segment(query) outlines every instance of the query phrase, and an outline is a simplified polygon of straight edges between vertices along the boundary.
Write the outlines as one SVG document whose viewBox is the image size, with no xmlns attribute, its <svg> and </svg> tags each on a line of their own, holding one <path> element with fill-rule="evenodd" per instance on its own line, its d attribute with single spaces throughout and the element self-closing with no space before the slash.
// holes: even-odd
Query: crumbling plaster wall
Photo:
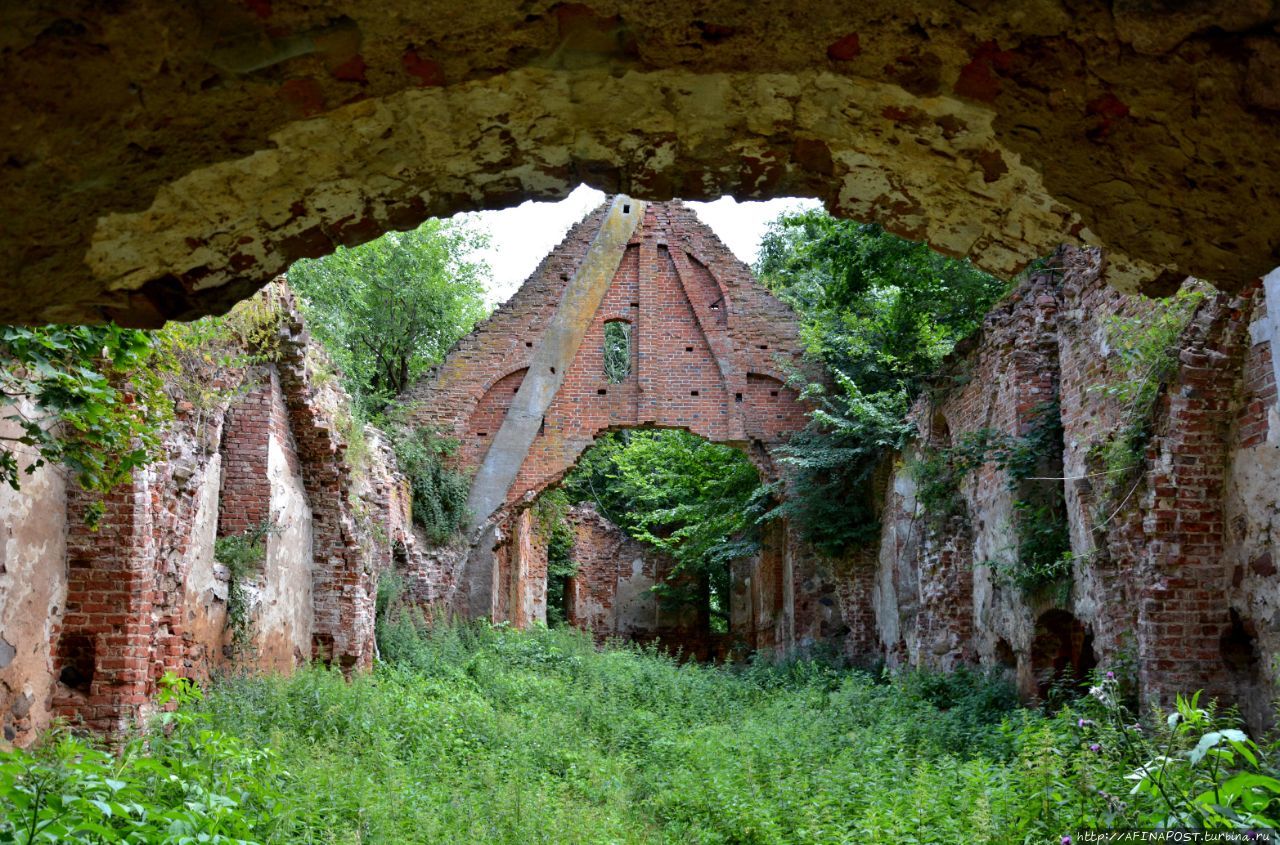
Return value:
<svg viewBox="0 0 1280 845">
<path fill-rule="evenodd" d="M 4 742 L 29 743 L 38 727 L 48 723 L 54 684 L 51 648 L 54 630 L 60 621 L 66 596 L 66 471 L 50 464 L 25 474 L 33 459 L 21 445 L 17 450 L 23 487 L 21 492 L 0 486 L 0 733 Z M 19 431 L 14 423 L 0 419 L 0 437 L 15 436 Z"/>
<path fill-rule="evenodd" d="M 1177 340 L 1177 362 L 1154 411 L 1153 434 L 1132 487 L 1103 509 L 1098 497 L 1100 468 L 1090 453 L 1127 421 L 1121 400 L 1104 389 L 1126 377 L 1110 339 L 1115 317 L 1142 318 L 1164 304 L 1110 290 L 1101 279 L 1105 258 L 1099 251 L 1064 248 L 991 313 L 978 336 L 959 348 L 944 373 L 951 381 L 913 412 L 921 435 L 898 464 L 887 492 L 874 596 L 880 645 L 891 662 L 940 667 L 971 660 L 1012 670 L 1025 694 L 1035 693 L 1045 667 L 1032 661 L 1039 620 L 1052 609 L 1069 613 L 1079 626 L 1074 658 L 1131 663 L 1143 694 L 1166 701 L 1174 692 L 1202 689 L 1240 701 L 1253 725 L 1267 721 L 1277 654 L 1277 584 L 1271 558 L 1280 479 L 1277 468 L 1274 332 L 1261 284 L 1233 295 L 1206 293 Z M 965 477 L 961 486 L 965 512 L 942 526 L 930 525 L 916 500 L 916 483 L 907 464 L 923 450 L 953 443 L 966 432 L 985 426 L 1013 435 L 1023 430 L 1032 406 L 1047 399 L 1058 399 L 1063 424 L 1062 487 L 1073 563 L 1069 589 L 1021 590 L 999 578 L 987 564 L 1016 546 L 1011 497 L 1004 473 L 992 462 Z"/>
<path fill-rule="evenodd" d="M 0 96 L 11 130 L 0 142 L 9 177 L 0 212 L 9 224 L 0 245 L 13 295 L 0 304 L 0 322 L 116 318 L 143 323 L 225 307 L 293 262 L 457 211 L 562 196 L 581 181 L 651 199 L 817 195 L 836 213 L 869 219 L 1007 274 L 1064 239 L 1107 246 L 1118 276 L 1176 280 L 1190 273 L 1238 289 L 1274 263 L 1279 225 L 1262 198 L 1278 193 L 1277 114 L 1280 109 L 1280 12 L 1268 2 L 1112 3 L 961 4 L 936 1 L 778 4 L 718 0 L 694 5 L 602 0 L 588 4 L 475 2 L 445 5 L 278 1 L 204 7 L 140 0 L 125 6 L 28 3 L 5 9 L 0 69 L 11 83 Z"/>
<path fill-rule="evenodd" d="M 0 721 L 8 741 L 29 744 L 56 714 L 96 731 L 114 733 L 145 719 L 165 671 L 202 680 L 234 659 L 241 668 L 285 672 L 314 658 L 362 668 L 372 663 L 374 598 L 378 579 L 395 565 L 419 577 L 423 562 L 409 516 L 409 491 L 385 439 L 373 428 L 363 432 L 359 461 L 347 456 L 352 431 L 341 424 L 346 399 L 334 385 L 316 378 L 318 357 L 286 288 L 274 285 L 270 299 L 280 311 L 278 361 L 219 377 L 224 399 L 198 408 L 174 386 L 175 417 L 162 436 L 162 456 L 101 499 L 105 511 L 96 530 L 83 519 L 94 497 L 64 480 L 62 471 L 47 467 L 24 479 L 22 492 L 0 491 L 0 639 Z M 238 534 L 268 518 L 274 523 L 261 567 L 245 579 L 251 637 L 243 654 L 228 654 L 227 605 L 230 573 L 213 555 L 216 537 Z"/>
</svg>

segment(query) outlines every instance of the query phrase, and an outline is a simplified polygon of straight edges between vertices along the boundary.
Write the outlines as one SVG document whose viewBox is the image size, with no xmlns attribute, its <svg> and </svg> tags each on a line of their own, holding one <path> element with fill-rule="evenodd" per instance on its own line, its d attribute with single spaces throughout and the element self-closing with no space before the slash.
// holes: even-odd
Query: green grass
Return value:
<svg viewBox="0 0 1280 845">
<path fill-rule="evenodd" d="M 567 630 L 521 632 L 475 624 L 424 631 L 405 615 L 379 632 L 385 664 L 348 682 L 337 672 L 312 667 L 291 677 L 225 679 L 169 717 L 169 725 L 132 741 L 118 757 L 54 736 L 34 753 L 0 755 L 0 842 L 581 843 L 953 843 L 1053 841 L 1085 826 L 1141 822 L 1155 799 L 1127 796 L 1133 763 L 1113 730 L 1100 722 L 1079 726 L 1077 713 L 1090 713 L 1090 699 L 1053 717 L 1017 708 L 1008 686 L 978 674 L 872 676 L 808 661 L 730 668 L 678 663 L 656 652 L 619 647 L 597 652 L 588 638 Z M 62 838 L 22 838 L 31 821 L 55 816 Z M 31 797 L 43 777 L 48 811 L 41 815 Z M 102 824 L 96 801 L 115 802 L 110 824 Z M 1127 809 L 1116 815 L 1106 795 L 1123 795 Z"/>
</svg>

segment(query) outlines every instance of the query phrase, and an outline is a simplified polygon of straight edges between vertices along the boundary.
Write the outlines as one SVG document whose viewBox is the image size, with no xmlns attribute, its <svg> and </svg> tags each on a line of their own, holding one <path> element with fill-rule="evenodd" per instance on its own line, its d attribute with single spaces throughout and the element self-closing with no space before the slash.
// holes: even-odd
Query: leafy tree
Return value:
<svg viewBox="0 0 1280 845">
<path fill-rule="evenodd" d="M 799 312 L 808 353 L 824 365 L 830 384 L 808 386 L 806 392 L 818 405 L 810 428 L 794 437 L 784 452 L 794 470 L 786 500 L 772 515 L 792 517 L 811 541 L 831 555 L 869 539 L 878 529 L 869 490 L 877 464 L 887 450 L 901 448 L 911 431 L 904 416 L 926 380 L 958 340 L 976 330 L 993 303 L 1006 292 L 1008 285 L 961 260 L 947 258 L 922 245 L 888 234 L 878 225 L 835 219 L 818 209 L 780 216 L 766 233 L 756 271 L 766 285 Z"/>
<path fill-rule="evenodd" d="M 634 430 L 605 434 L 585 455 L 563 484 L 572 501 L 594 501 L 601 513 L 634 537 L 672 556 L 676 563 L 673 575 L 687 575 L 662 589 L 668 599 L 703 604 L 709 609 L 714 629 L 723 630 L 727 627 L 731 561 L 754 553 L 760 547 L 756 522 L 765 509 L 759 476 L 752 462 L 740 451 L 679 430 Z"/>
<path fill-rule="evenodd" d="M 413 427 L 395 400 L 488 312 L 483 296 L 490 271 L 487 265 L 472 258 L 474 251 L 484 246 L 488 237 L 463 224 L 431 219 L 414 231 L 389 234 L 354 249 L 341 249 L 322 259 L 298 261 L 289 271 L 290 285 L 300 294 L 311 329 L 343 372 L 344 386 L 352 398 L 356 426 L 372 420 L 387 430 L 402 470 L 409 477 L 413 491 L 413 515 L 433 542 L 444 543 L 465 523 L 468 479 L 450 466 L 447 458 L 457 447 L 453 441 Z"/>
<path fill-rule="evenodd" d="M 146 463 L 160 448 L 159 431 L 172 415 L 172 404 L 164 391 L 159 343 L 151 333 L 109 325 L 99 326 L 0 327 L 0 414 L 17 428 L 16 434 L 0 435 L 0 480 L 18 490 L 21 474 L 16 447 L 25 445 L 37 456 L 25 469 L 28 474 L 48 462 L 64 464 L 84 489 L 104 493 L 127 479 L 134 469 Z M 92 523 L 101 511 L 90 511 L 89 518 Z"/>
<path fill-rule="evenodd" d="M 311 328 L 344 373 L 345 385 L 364 418 L 378 412 L 430 367 L 487 312 L 483 295 L 490 268 L 470 256 L 487 241 L 485 236 L 462 224 L 431 219 L 414 231 L 389 234 L 354 249 L 340 248 L 325 258 L 295 262 L 289 273 L 290 284 L 302 297 Z"/>
</svg>

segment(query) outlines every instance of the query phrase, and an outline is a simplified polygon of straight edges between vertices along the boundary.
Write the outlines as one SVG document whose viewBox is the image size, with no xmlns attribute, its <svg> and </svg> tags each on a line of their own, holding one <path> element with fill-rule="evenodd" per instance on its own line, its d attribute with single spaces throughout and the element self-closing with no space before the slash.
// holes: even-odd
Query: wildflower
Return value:
<svg viewBox="0 0 1280 845">
<path fill-rule="evenodd" d="M 1084 728 L 1088 726 L 1091 726 L 1095 723 L 1091 720 L 1082 718 L 1078 720 L 1078 728 Z"/>
<path fill-rule="evenodd" d="M 1060 841 L 1061 845 L 1072 845 L 1072 837 L 1069 835 L 1063 835 Z"/>
<path fill-rule="evenodd" d="M 1101 744 L 1095 743 L 1089 746 L 1090 750 L 1095 753 L 1101 753 Z"/>
<path fill-rule="evenodd" d="M 1112 671 L 1106 671 L 1106 680 L 1115 680 L 1115 673 Z"/>
</svg>

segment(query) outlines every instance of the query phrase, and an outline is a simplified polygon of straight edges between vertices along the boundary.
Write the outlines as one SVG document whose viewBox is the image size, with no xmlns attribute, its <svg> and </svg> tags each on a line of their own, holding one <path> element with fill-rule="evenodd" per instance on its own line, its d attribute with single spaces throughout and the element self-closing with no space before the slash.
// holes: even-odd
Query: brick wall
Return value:
<svg viewBox="0 0 1280 845">
<path fill-rule="evenodd" d="M 1004 582 L 988 563 L 1017 542 L 1007 479 L 993 462 L 967 477 L 962 485 L 964 512 L 943 527 L 931 526 L 918 509 L 912 476 L 901 464 L 889 486 L 873 596 L 880 646 L 891 662 L 943 667 L 970 660 L 1009 668 L 1029 696 L 1044 687 L 1044 674 L 1070 658 L 1074 670 L 1128 656 L 1136 662 L 1136 680 L 1144 696 L 1167 702 L 1175 692 L 1199 689 L 1240 700 L 1261 698 L 1262 679 L 1279 643 L 1267 636 L 1258 611 L 1280 594 L 1272 581 L 1266 500 L 1273 502 L 1280 469 L 1274 433 L 1275 387 L 1265 312 L 1253 310 L 1255 293 L 1206 295 L 1178 340 L 1177 369 L 1161 392 L 1151 440 L 1135 483 L 1108 509 L 1099 508 L 1100 466 L 1089 456 L 1126 418 L 1120 400 L 1100 389 L 1125 377 L 1122 365 L 1108 341 L 1113 317 L 1143 317 L 1159 305 L 1109 289 L 1100 279 L 1104 258 L 1096 251 L 1064 248 L 1049 263 L 1056 268 L 1032 276 L 988 317 L 979 336 L 961 346 L 943 375 L 964 377 L 915 408 L 920 439 L 906 457 L 985 426 L 1013 435 L 1025 430 L 1034 407 L 1048 397 L 1059 399 L 1064 435 L 1061 466 L 1046 476 L 1060 477 L 1075 561 L 1069 585 L 1031 593 Z"/>
<path fill-rule="evenodd" d="M 285 670 L 316 657 L 349 668 L 368 668 L 374 656 L 374 605 L 378 578 L 397 564 L 409 577 L 440 582 L 409 520 L 409 490 L 383 437 L 370 428 L 359 466 L 348 459 L 347 399 L 333 383 L 313 378 L 320 352 L 310 340 L 288 290 L 278 283 L 266 293 L 281 312 L 278 362 L 227 376 L 228 406 L 196 409 L 179 395 L 175 424 L 164 434 L 165 459 L 135 472 L 130 482 L 103 498 L 104 514 L 95 532 L 83 520 L 92 498 L 72 485 L 67 492 L 66 610 L 50 631 L 51 712 L 100 732 L 115 732 L 146 716 L 161 676 L 167 671 L 200 679 L 225 662 L 227 571 L 213 560 L 214 537 L 240 533 L 268 518 L 276 524 L 262 568 L 246 583 L 252 597 L 253 643 L 241 662 L 249 668 Z M 19 740 L 33 736 L 43 725 L 29 719 Z"/>
<path fill-rule="evenodd" d="M 474 606 L 488 608 L 499 618 L 515 618 L 515 606 L 529 603 L 528 595 L 503 595 L 536 588 L 540 580 L 517 577 L 519 556 L 500 547 L 523 536 L 514 521 L 521 508 L 564 476 L 601 431 L 644 426 L 685 428 L 710 440 L 742 447 L 767 479 L 779 475 L 771 450 L 808 423 L 805 407 L 784 379 L 793 368 L 805 368 L 795 314 L 761 287 L 744 265 L 680 202 L 647 204 L 643 220 L 619 257 L 618 266 L 526 454 L 508 457 L 520 465 L 507 497 L 509 509 L 495 518 L 501 539 L 496 557 L 472 552 L 467 566 L 494 570 L 479 580 L 498 592 Z M 419 403 L 415 421 L 460 439 L 458 465 L 475 470 L 487 456 L 565 290 L 604 218 L 604 207 L 575 227 L 514 296 L 452 350 L 444 362 L 408 391 L 406 398 Z M 613 320 L 630 323 L 630 374 L 619 383 L 610 383 L 604 369 L 605 325 Z M 770 594 L 766 623 L 758 617 L 749 628 L 773 646 L 794 640 L 777 634 L 775 598 L 787 589 Z M 834 598 L 825 597 L 833 613 L 840 616 Z"/>
<path fill-rule="evenodd" d="M 567 621 L 574 626 L 590 632 L 600 641 L 613 638 L 639 642 L 653 642 L 672 652 L 703 659 L 721 655 L 727 638 L 711 636 L 705 617 L 692 607 L 661 600 L 651 589 L 655 584 L 670 583 L 674 560 L 651 547 L 633 539 L 588 504 L 572 507 L 568 517 L 574 532 L 572 557 L 578 573 L 567 584 Z"/>
</svg>

